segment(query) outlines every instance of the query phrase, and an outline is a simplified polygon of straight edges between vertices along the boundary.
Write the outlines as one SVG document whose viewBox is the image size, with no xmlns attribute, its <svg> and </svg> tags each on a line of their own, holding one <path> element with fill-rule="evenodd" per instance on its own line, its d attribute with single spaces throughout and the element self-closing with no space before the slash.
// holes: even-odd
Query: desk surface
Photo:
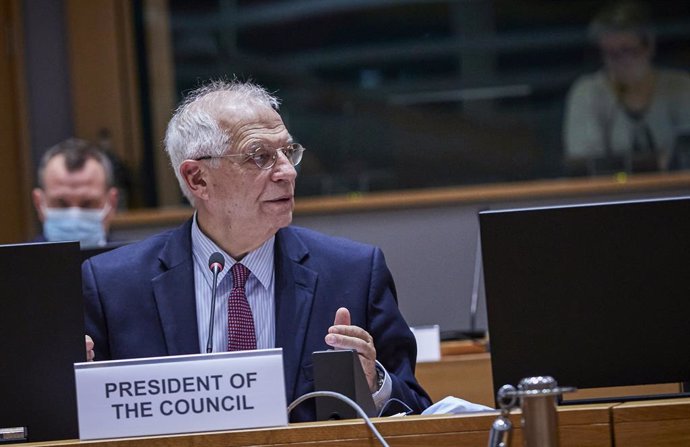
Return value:
<svg viewBox="0 0 690 447">
<path fill-rule="evenodd" d="M 614 427 L 614 434 L 617 444 L 628 447 L 638 447 L 646 446 L 665 447 L 686 446 L 690 445 L 690 399 L 670 399 L 657 401 L 628 402 L 615 406 L 612 411 Z"/>
<path fill-rule="evenodd" d="M 559 407 L 558 412 L 560 438 L 562 447 L 647 446 L 690 446 L 690 398 L 663 400 L 585 405 L 571 405 Z M 286 427 L 95 441 L 83 441 L 73 440 L 24 444 L 39 447 L 156 447 L 160 446 L 195 447 L 295 446 L 309 444 L 332 446 L 378 446 L 378 442 L 361 420 L 291 424 Z M 432 445 L 438 447 L 463 445 L 485 447 L 488 442 L 489 429 L 497 413 L 488 413 L 444 416 L 412 416 L 401 418 L 374 418 L 376 426 L 391 446 L 409 446 Z M 466 349 L 458 343 L 444 346 L 444 359 L 439 362 L 417 364 L 417 377 L 435 401 L 449 394 L 493 407 L 490 354 L 483 352 L 476 353 L 477 346 Z M 511 417 L 515 431 L 512 442 L 514 447 L 521 445 L 520 412 L 514 412 Z"/>
<path fill-rule="evenodd" d="M 560 441 L 562 447 L 647 446 L 690 446 L 690 399 L 669 400 L 559 407 L 558 412 Z M 77 440 L 24 444 L 28 446 L 43 447 L 156 447 L 160 446 L 187 447 L 198 447 L 295 446 L 310 443 L 329 446 L 375 446 L 379 444 L 361 420 L 295 424 L 285 427 L 205 433 L 81 442 Z M 391 446 L 408 446 L 431 445 L 438 447 L 463 445 L 486 447 L 488 440 L 488 431 L 497 413 L 444 416 L 413 416 L 401 418 L 374 419 L 376 426 Z M 516 428 L 512 442 L 515 447 L 522 444 L 521 430 Z M 520 413 L 510 415 L 515 427 L 520 427 Z"/>
<path fill-rule="evenodd" d="M 416 367 L 416 378 L 435 402 L 447 396 L 455 396 L 474 402 L 494 407 L 494 385 L 492 380 L 491 361 L 490 353 L 485 352 L 485 346 L 482 342 L 464 341 L 442 342 L 442 360 L 437 362 L 418 363 Z M 680 392 L 680 384 L 670 384 L 648 385 L 586 389 L 579 390 L 575 393 L 564 395 L 564 400 L 574 400 L 629 396 L 674 394 Z"/>
<path fill-rule="evenodd" d="M 64 441 L 23 444 L 28 446 L 83 447 L 153 447 L 162 446 L 191 447 L 202 446 L 206 447 L 285 446 L 295 446 L 310 443 L 329 446 L 375 446 L 379 443 L 361 420 L 295 424 L 285 427 L 206 433 L 119 439 L 96 441 Z M 410 416 L 402 418 L 375 418 L 375 424 L 380 432 L 391 446 L 408 446 L 433 445 L 437 447 L 452 446 L 486 446 L 490 427 L 497 413 L 427 416 Z M 563 409 L 558 413 L 562 440 L 561 445 L 565 447 L 611 446 L 610 406 L 599 405 Z M 518 446 L 522 442 L 520 430 L 516 429 L 513 440 Z M 520 414 L 511 415 L 514 426 L 519 427 Z"/>
</svg>

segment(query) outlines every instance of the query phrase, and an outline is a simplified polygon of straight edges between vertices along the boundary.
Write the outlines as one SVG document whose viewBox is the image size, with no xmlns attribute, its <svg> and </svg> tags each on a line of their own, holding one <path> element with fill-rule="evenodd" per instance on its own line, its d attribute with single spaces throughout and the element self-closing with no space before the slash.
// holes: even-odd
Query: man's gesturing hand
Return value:
<svg viewBox="0 0 690 447">
<path fill-rule="evenodd" d="M 365 330 L 357 326 L 351 325 L 350 311 L 346 308 L 342 307 L 337 310 L 333 326 L 329 327 L 328 334 L 325 338 L 326 343 L 336 349 L 352 349 L 357 351 L 372 394 L 378 390 L 378 384 L 376 366 L 375 362 L 376 358 L 376 350 L 371 335 Z"/>
</svg>

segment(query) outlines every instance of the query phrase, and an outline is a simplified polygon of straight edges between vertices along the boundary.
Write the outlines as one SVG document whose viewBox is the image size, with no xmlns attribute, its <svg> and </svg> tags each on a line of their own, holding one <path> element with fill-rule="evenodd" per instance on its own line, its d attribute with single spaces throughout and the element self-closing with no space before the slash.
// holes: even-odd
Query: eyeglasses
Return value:
<svg viewBox="0 0 690 447">
<path fill-rule="evenodd" d="M 220 158 L 243 157 L 242 163 L 251 160 L 261 169 L 266 170 L 271 169 L 276 163 L 278 156 L 278 152 L 282 152 L 283 154 L 293 166 L 297 166 L 301 161 L 305 148 L 301 145 L 297 143 L 292 143 L 283 147 L 272 150 L 261 146 L 249 153 L 239 154 L 229 154 L 218 156 L 205 156 L 196 159 L 200 160 Z"/>
<path fill-rule="evenodd" d="M 635 46 L 626 46 L 607 48 L 602 48 L 601 52 L 604 58 L 615 61 L 635 59 L 642 55 L 644 51 L 644 47 L 640 45 Z"/>
</svg>

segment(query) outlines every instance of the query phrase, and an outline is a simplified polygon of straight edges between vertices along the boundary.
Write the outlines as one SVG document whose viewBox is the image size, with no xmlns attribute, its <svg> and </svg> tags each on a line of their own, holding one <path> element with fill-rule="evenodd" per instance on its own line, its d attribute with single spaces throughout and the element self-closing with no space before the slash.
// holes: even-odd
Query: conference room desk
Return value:
<svg viewBox="0 0 690 447">
<path fill-rule="evenodd" d="M 479 403 L 490 407 L 494 407 L 494 385 L 492 380 L 491 355 L 486 351 L 484 342 L 467 341 L 442 342 L 441 347 L 442 357 L 440 361 L 419 363 L 416 366 L 416 377 L 435 403 L 446 396 L 459 397 L 474 403 Z M 580 389 L 576 392 L 563 395 L 564 400 L 576 400 L 633 396 L 651 396 L 677 393 L 681 391 L 679 382 L 671 384 L 664 384 Z M 564 386 L 572 385 L 567 383 L 559 383 Z"/>
<path fill-rule="evenodd" d="M 359 447 L 380 445 L 363 421 L 359 420 L 291 424 L 286 427 L 163 436 L 117 439 L 97 441 L 62 441 L 24 444 L 39 447 L 201 447 L 294 446 L 310 445 Z M 476 446 L 487 447 L 489 429 L 497 413 L 461 415 L 413 416 L 390 418 L 378 418 L 373 421 L 390 446 L 432 446 L 437 447 Z M 611 446 L 610 405 L 596 405 L 577 408 L 563 408 L 559 410 L 559 423 L 562 447 L 597 447 Z M 521 435 L 519 427 L 515 432 L 513 445 L 521 446 Z M 519 414 L 510 416 L 516 428 L 520 426 Z"/>
<path fill-rule="evenodd" d="M 603 404 L 558 407 L 559 432 L 561 447 L 630 447 L 645 446 L 666 447 L 690 445 L 690 398 L 653 401 Z M 45 447 L 226 447 L 319 445 L 335 447 L 372 447 L 380 444 L 361 420 L 338 421 L 293 424 L 284 427 L 218 432 L 91 441 L 72 440 L 22 444 L 26 446 Z M 374 418 L 375 425 L 391 446 L 485 447 L 488 441 L 489 429 L 497 413 L 445 416 L 411 416 L 399 418 Z M 522 445 L 519 411 L 510 415 L 515 428 L 512 445 L 518 447 Z"/>
<path fill-rule="evenodd" d="M 464 355 L 450 356 L 445 356 L 441 361 L 420 363 L 416 365 L 415 375 L 418 381 L 427 392 L 434 403 L 447 396 L 455 396 L 476 403 L 494 407 L 493 386 L 490 353 L 473 353 Z"/>
<path fill-rule="evenodd" d="M 682 447 L 690 446 L 690 398 L 650 401 L 627 402 L 616 405 L 612 408 L 612 419 L 615 440 L 617 446 L 634 447 L 652 446 L 659 447 Z"/>
</svg>

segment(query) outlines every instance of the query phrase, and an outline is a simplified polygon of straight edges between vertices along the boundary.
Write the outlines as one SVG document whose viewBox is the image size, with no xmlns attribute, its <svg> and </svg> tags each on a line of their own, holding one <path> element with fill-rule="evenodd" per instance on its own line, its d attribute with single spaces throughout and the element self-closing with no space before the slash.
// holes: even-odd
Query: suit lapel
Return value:
<svg viewBox="0 0 690 447">
<path fill-rule="evenodd" d="M 275 286 L 276 308 L 276 347 L 283 347 L 283 355 L 285 370 L 286 388 L 288 403 L 293 400 L 303 352 L 308 325 L 311 313 L 318 273 L 302 265 L 302 261 L 308 256 L 308 250 L 294 232 L 289 227 L 279 231 L 276 238 L 276 281 Z"/>
<path fill-rule="evenodd" d="M 152 285 L 166 344 L 168 355 L 174 355 L 199 353 L 198 330 L 196 312 L 194 280 L 194 271 L 191 250 L 191 219 L 172 232 L 170 237 L 161 251 L 159 258 L 163 272 L 152 280 Z"/>
</svg>

